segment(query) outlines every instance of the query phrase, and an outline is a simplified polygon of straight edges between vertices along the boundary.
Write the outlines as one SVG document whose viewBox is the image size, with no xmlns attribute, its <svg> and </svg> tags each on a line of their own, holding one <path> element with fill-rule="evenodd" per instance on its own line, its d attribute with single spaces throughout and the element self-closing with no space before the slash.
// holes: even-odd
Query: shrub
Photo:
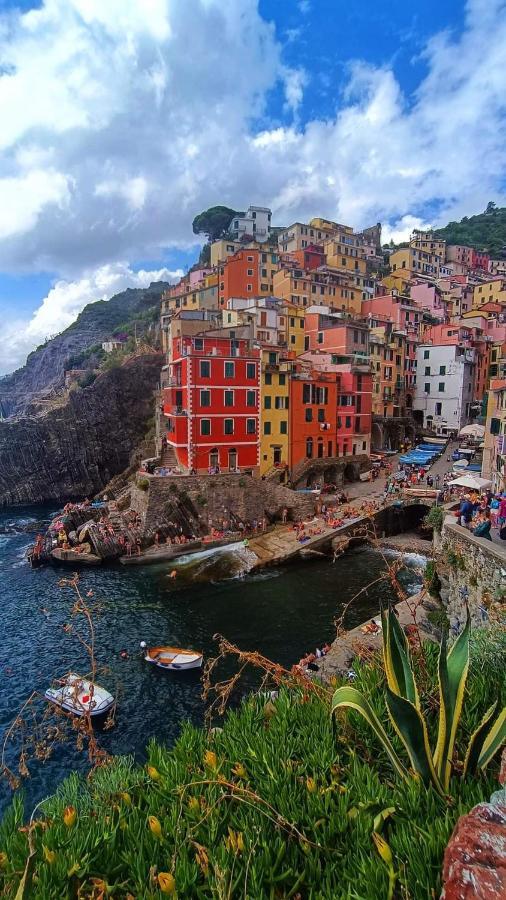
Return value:
<svg viewBox="0 0 506 900">
<path fill-rule="evenodd" d="M 424 576 L 424 580 L 426 588 L 430 595 L 434 597 L 438 597 L 440 592 L 441 584 L 437 571 L 436 565 L 433 560 L 429 560 L 426 565 Z"/>
<path fill-rule="evenodd" d="M 172 750 L 154 741 L 149 745 L 147 767 L 138 766 L 130 757 L 118 757 L 86 778 L 73 773 L 39 809 L 30 835 L 34 850 L 31 892 L 25 892 L 36 900 L 55 900 L 72 895 L 99 896 L 102 881 L 109 885 L 113 897 L 158 898 L 161 872 L 173 876 L 178 897 L 247 897 L 263 900 L 273 897 L 387 898 L 390 874 L 375 849 L 372 834 L 380 829 L 392 855 L 399 896 L 415 898 L 439 896 L 443 852 L 458 818 L 494 790 L 494 776 L 480 772 L 470 780 L 455 779 L 453 803 L 448 803 L 415 779 L 395 780 L 383 749 L 359 716 L 350 715 L 336 736 L 327 693 L 283 688 L 277 701 L 269 706 L 261 697 L 248 698 L 224 719 L 222 732 L 211 734 L 187 724 Z M 28 858 L 28 834 L 23 828 L 23 804 L 18 796 L 0 826 L 0 851 L 5 854 L 1 885 L 5 897 L 14 898 Z M 480 646 L 472 652 L 468 688 L 470 699 L 463 712 L 465 729 L 471 734 L 503 679 L 497 655 L 482 679 L 479 673 Z M 369 664 L 357 664 L 355 686 L 365 694 L 379 716 L 386 719 L 382 688 L 384 674 L 378 659 Z M 413 667 L 429 693 L 436 689 L 437 647 L 428 645 L 423 667 L 414 658 Z M 75 821 L 69 827 L 68 807 L 75 809 Z M 401 742 L 387 723 L 395 746 Z M 459 737 L 456 750 L 461 757 L 462 748 Z"/>
<path fill-rule="evenodd" d="M 144 476 L 137 478 L 136 483 L 137 487 L 141 490 L 146 492 L 149 488 L 150 483 L 148 478 Z"/>
<path fill-rule="evenodd" d="M 432 507 L 424 518 L 424 524 L 428 527 L 432 528 L 435 532 L 441 533 L 444 519 L 444 513 L 442 508 L 436 505 Z"/>
</svg>

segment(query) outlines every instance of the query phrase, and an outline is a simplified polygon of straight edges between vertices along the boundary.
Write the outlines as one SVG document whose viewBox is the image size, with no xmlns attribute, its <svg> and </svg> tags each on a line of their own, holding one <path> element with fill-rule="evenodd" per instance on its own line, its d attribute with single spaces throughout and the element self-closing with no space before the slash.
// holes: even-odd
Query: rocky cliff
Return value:
<svg viewBox="0 0 506 900">
<path fill-rule="evenodd" d="M 92 385 L 70 394 L 65 404 L 42 415 L 30 417 L 18 417 L 10 421 L 0 422 L 0 506 L 24 503 L 38 503 L 93 495 L 102 489 L 110 479 L 129 465 L 132 451 L 144 437 L 148 422 L 154 411 L 154 392 L 158 384 L 162 358 L 160 354 L 154 352 L 132 358 L 122 365 L 100 375 Z"/>
<path fill-rule="evenodd" d="M 7 419 L 23 415 L 36 409 L 37 402 L 53 395 L 63 387 L 65 369 L 71 367 L 68 363 L 71 357 L 111 337 L 112 333 L 132 321 L 149 319 L 150 312 L 157 320 L 161 294 L 168 285 L 161 283 L 152 283 L 147 289 L 129 289 L 105 301 L 94 302 L 87 305 L 72 325 L 29 355 L 25 366 L 10 375 L 0 378 L 0 418 Z"/>
</svg>

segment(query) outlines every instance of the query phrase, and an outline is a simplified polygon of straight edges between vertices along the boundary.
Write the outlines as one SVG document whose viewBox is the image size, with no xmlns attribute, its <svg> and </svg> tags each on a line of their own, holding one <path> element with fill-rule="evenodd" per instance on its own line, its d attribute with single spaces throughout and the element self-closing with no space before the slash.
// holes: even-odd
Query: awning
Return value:
<svg viewBox="0 0 506 900">
<path fill-rule="evenodd" d="M 478 490 L 482 490 L 491 486 L 492 482 L 490 480 L 482 478 L 478 476 L 468 475 L 467 474 L 461 476 L 456 479 L 449 482 L 449 484 L 470 489 Z"/>
<path fill-rule="evenodd" d="M 476 423 L 464 426 L 459 433 L 459 437 L 464 436 L 468 436 L 473 437 L 477 439 L 483 439 L 485 434 L 485 426 Z"/>
</svg>

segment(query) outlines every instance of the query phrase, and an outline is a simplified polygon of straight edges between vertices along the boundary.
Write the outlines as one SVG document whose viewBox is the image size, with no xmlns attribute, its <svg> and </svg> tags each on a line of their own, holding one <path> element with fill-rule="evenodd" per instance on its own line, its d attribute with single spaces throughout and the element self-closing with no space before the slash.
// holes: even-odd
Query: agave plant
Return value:
<svg viewBox="0 0 506 900">
<path fill-rule="evenodd" d="M 384 667 L 387 681 L 386 703 L 389 716 L 395 730 L 407 751 L 412 770 L 427 786 L 432 785 L 442 797 L 449 791 L 456 734 L 461 715 L 469 663 L 470 618 L 468 613 L 464 629 L 448 651 L 446 635 L 441 640 L 438 664 L 439 698 L 439 718 L 437 742 L 433 753 L 430 748 L 427 725 L 422 710 L 410 658 L 409 646 L 405 635 L 395 616 L 390 611 L 382 613 Z M 506 739 L 506 706 L 494 719 L 498 704 L 498 700 L 486 712 L 478 727 L 470 738 L 463 769 L 463 776 L 485 768 Z M 343 706 L 355 709 L 364 717 L 379 739 L 398 775 L 406 779 L 413 776 L 400 759 L 378 717 L 362 693 L 350 685 L 335 690 L 332 701 L 332 713 Z"/>
</svg>

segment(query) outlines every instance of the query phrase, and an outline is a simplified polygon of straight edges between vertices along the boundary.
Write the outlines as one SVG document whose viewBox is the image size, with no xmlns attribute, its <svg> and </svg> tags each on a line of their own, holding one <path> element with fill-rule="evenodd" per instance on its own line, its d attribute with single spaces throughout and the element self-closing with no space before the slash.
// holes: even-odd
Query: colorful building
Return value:
<svg viewBox="0 0 506 900">
<path fill-rule="evenodd" d="M 502 277 L 496 277 L 475 286 L 473 294 L 473 307 L 478 308 L 487 303 L 502 303 L 506 305 L 506 279 Z"/>
<path fill-rule="evenodd" d="M 174 449 L 178 464 L 184 470 L 195 470 L 201 474 L 216 466 L 225 471 L 247 470 L 258 473 L 259 456 L 260 351 L 251 346 L 251 341 L 227 337 L 223 338 L 203 334 L 199 336 L 175 338 L 167 387 L 162 390 L 166 442 Z"/>
<path fill-rule="evenodd" d="M 261 353 L 261 398 L 260 421 L 260 475 L 269 475 L 278 470 L 285 480 L 289 463 L 289 394 L 292 363 L 287 357 L 286 351 L 281 348 L 263 347 Z"/>
<path fill-rule="evenodd" d="M 506 378 L 492 380 L 488 394 L 488 399 L 485 430 L 482 469 L 482 476 L 492 481 L 493 489 L 498 492 L 504 492 L 506 488 Z"/>
</svg>

